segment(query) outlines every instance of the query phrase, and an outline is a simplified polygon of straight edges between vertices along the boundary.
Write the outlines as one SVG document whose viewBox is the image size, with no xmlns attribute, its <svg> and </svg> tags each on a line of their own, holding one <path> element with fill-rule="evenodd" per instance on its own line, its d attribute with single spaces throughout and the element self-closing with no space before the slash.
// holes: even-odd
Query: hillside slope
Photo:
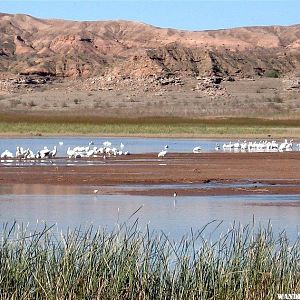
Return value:
<svg viewBox="0 0 300 300">
<path fill-rule="evenodd" d="M 3 76 L 7 74 L 26 74 L 49 75 L 64 77 L 89 77 L 101 75 L 127 77 L 135 78 L 170 74 L 190 75 L 194 76 L 225 75 L 244 77 L 262 75 L 269 70 L 276 70 L 280 75 L 292 74 L 300 71 L 300 25 L 283 27 L 279 26 L 238 28 L 233 29 L 206 31 L 183 31 L 171 29 L 164 29 L 140 23 L 127 21 L 111 21 L 81 22 L 58 20 L 44 20 L 25 15 L 18 15 L 0 14 L 0 70 Z"/>
</svg>

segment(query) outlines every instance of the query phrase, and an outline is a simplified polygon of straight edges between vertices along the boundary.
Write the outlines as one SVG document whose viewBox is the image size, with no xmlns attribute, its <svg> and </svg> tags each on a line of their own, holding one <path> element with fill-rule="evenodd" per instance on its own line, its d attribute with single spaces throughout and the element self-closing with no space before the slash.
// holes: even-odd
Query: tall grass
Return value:
<svg viewBox="0 0 300 300">
<path fill-rule="evenodd" d="M 0 248 L 0 291 L 1 299 L 225 299 L 277 299 L 277 293 L 300 293 L 300 242 L 298 238 L 292 245 L 284 232 L 275 238 L 271 226 L 254 230 L 251 226 L 234 226 L 224 235 L 213 241 L 205 240 L 201 231 L 189 235 L 176 242 L 169 239 L 166 235 L 151 233 L 148 228 L 144 233 L 139 231 L 138 223 L 136 222 L 130 227 L 123 226 L 109 232 L 104 230 L 90 228 L 85 230 L 78 229 L 58 234 L 53 227 L 47 227 L 30 233 L 26 227 L 4 224 Z"/>
</svg>

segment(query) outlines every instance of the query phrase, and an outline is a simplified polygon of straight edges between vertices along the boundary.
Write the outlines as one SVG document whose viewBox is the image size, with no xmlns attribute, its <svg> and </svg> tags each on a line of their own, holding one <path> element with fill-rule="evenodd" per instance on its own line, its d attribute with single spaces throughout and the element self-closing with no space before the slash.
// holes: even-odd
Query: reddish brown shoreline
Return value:
<svg viewBox="0 0 300 300">
<path fill-rule="evenodd" d="M 300 194 L 300 152 L 289 152 L 285 153 L 212 153 L 190 154 L 183 153 L 169 154 L 163 159 L 157 159 L 156 154 L 140 154 L 107 159 L 96 158 L 104 163 L 92 165 L 58 166 L 54 164 L 49 166 L 6 167 L 0 164 L 0 185 L 27 184 L 25 185 L 43 184 L 68 187 L 77 185 L 84 186 L 99 186 L 99 192 L 104 194 L 119 193 L 137 195 L 168 195 L 173 194 L 173 190 L 160 188 L 160 187 L 148 189 L 147 185 L 167 183 L 171 184 L 190 183 L 205 183 L 215 182 L 222 183 L 253 183 L 252 187 L 229 187 L 223 186 L 212 188 L 194 188 L 191 184 L 191 188 L 177 190 L 182 195 L 204 195 L 257 194 Z M 144 189 L 127 188 L 126 190 L 119 187 L 123 184 L 138 184 L 145 185 Z M 265 182 L 268 186 L 259 186 Z"/>
</svg>

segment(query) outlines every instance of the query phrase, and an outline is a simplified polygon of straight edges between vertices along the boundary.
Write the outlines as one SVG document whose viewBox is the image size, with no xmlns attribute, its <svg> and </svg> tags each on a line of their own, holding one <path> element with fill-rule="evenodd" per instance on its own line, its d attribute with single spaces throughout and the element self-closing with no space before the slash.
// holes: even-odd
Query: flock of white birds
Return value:
<svg viewBox="0 0 300 300">
<path fill-rule="evenodd" d="M 286 138 L 284 142 L 272 141 L 246 141 L 240 142 L 240 141 L 225 143 L 221 146 L 217 143 L 214 150 L 218 151 L 223 150 L 223 151 L 246 152 L 274 152 L 293 151 L 293 140 L 288 140 Z M 100 147 L 94 146 L 94 142 L 92 141 L 86 146 L 78 146 L 73 148 L 69 147 L 66 152 L 66 156 L 69 158 L 98 157 L 103 157 L 104 160 L 107 157 L 125 155 L 129 155 L 129 151 L 124 151 L 124 144 L 120 143 L 119 147 L 113 146 L 111 142 L 105 141 Z M 19 146 L 16 149 L 15 154 L 6 149 L 2 154 L 1 152 L 1 159 L 50 159 L 55 157 L 57 153 L 57 146 L 54 146 L 52 150 L 45 147 L 35 153 L 31 150 L 29 148 L 25 149 Z M 167 145 L 157 154 L 158 158 L 162 158 L 167 155 L 169 146 Z M 194 153 L 201 153 L 202 150 L 201 146 L 195 146 L 192 151 Z M 63 146 L 63 142 L 59 142 L 59 146 Z M 300 150 L 300 144 L 297 144 L 298 150 Z"/>
<path fill-rule="evenodd" d="M 88 146 L 78 146 L 71 149 L 71 147 L 68 147 L 66 154 L 68 158 L 96 157 L 101 155 L 105 159 L 106 157 L 122 155 L 128 155 L 129 153 L 128 151 L 124 151 L 124 145 L 122 142 L 119 147 L 113 147 L 111 142 L 107 141 L 102 144 L 104 145 L 100 147 L 94 146 L 94 141 L 90 141 Z M 10 150 L 6 150 L 0 155 L 1 159 L 25 159 L 23 160 L 30 159 L 50 159 L 56 157 L 57 151 L 57 146 L 50 150 L 47 146 L 40 150 L 35 153 L 29 148 L 25 149 L 17 145 L 15 154 L 9 151 Z M 59 142 L 59 145 L 62 146 L 64 142 Z"/>
<path fill-rule="evenodd" d="M 78 146 L 72 149 L 69 147 L 66 154 L 70 158 L 92 157 L 96 157 L 100 155 L 105 159 L 108 155 L 108 157 L 113 156 L 127 155 L 131 154 L 127 151 L 124 151 L 124 145 L 122 142 L 119 147 L 119 148 L 112 146 L 112 142 L 107 141 L 102 144 L 104 145 L 100 147 L 94 146 L 94 142 L 90 142 L 88 146 L 86 147 Z"/>
<path fill-rule="evenodd" d="M 10 159 L 14 158 L 19 159 L 38 159 L 49 158 L 53 158 L 56 156 L 57 152 L 57 148 L 56 146 L 51 150 L 46 147 L 40 150 L 35 153 L 31 150 L 29 148 L 25 149 L 22 147 L 17 146 L 15 155 L 11 152 L 9 150 L 5 150 L 1 155 L 2 160 L 3 159 Z"/>
<path fill-rule="evenodd" d="M 232 150 L 252 152 L 274 152 L 293 151 L 294 144 L 293 146 L 293 140 L 289 140 L 285 139 L 284 142 L 279 142 L 274 140 L 270 141 L 265 140 L 261 141 L 253 141 L 255 142 L 249 141 L 250 142 L 244 141 L 242 142 L 238 141 L 233 143 L 231 142 L 223 144 L 223 150 Z M 299 150 L 299 144 L 297 144 L 298 148 Z"/>
</svg>

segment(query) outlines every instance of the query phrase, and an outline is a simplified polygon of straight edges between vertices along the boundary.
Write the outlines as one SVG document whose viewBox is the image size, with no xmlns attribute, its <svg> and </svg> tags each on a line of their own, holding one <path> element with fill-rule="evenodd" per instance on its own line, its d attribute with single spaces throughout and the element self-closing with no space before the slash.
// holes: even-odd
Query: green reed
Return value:
<svg viewBox="0 0 300 300">
<path fill-rule="evenodd" d="M 284 232 L 277 236 L 273 234 L 271 225 L 254 229 L 249 225 L 244 227 L 235 225 L 217 239 L 204 239 L 204 229 L 196 233 L 192 232 L 178 241 L 173 241 L 166 234 L 150 232 L 149 228 L 141 232 L 137 222 L 130 226 L 119 226 L 110 231 L 92 228 L 84 229 L 80 228 L 61 233 L 54 227 L 46 227 L 32 232 L 25 226 L 5 224 L 1 233 L 0 254 L 0 299 L 246 299 L 277 299 L 277 293 L 300 293 L 300 242 L 299 238 L 291 243 Z"/>
</svg>

